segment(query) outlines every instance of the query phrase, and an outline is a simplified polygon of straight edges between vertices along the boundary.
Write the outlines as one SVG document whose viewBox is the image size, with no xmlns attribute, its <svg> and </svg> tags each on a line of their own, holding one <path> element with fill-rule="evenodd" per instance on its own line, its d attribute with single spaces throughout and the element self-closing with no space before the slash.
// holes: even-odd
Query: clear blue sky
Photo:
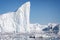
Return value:
<svg viewBox="0 0 60 40">
<path fill-rule="evenodd" d="M 30 1 L 31 2 L 31 6 L 30 17 L 30 22 L 33 23 L 47 24 L 50 23 L 60 23 L 60 0 L 30 0 Z M 16 11 L 21 5 L 29 0 L 0 0 L 0 14 L 3 14 L 4 13 Z"/>
</svg>

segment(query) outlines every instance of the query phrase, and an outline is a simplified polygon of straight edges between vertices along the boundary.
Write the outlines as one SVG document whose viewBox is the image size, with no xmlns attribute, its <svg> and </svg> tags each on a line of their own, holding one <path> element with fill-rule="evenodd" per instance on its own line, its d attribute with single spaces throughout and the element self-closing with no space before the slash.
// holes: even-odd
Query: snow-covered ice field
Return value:
<svg viewBox="0 0 60 40">
<path fill-rule="evenodd" d="M 0 32 L 0 40 L 60 40 L 60 36 L 56 36 L 56 34 L 54 38 L 53 36 L 52 34 L 49 35 L 52 35 L 52 36 L 47 36 L 46 34 L 46 37 L 42 36 L 36 37 L 37 36 L 33 34 L 21 33 L 23 34 L 17 33 L 3 33 L 1 34 Z M 39 33 L 39 35 L 40 35 L 40 34 Z M 44 34 L 43 33 L 43 35 L 44 35 Z"/>
</svg>

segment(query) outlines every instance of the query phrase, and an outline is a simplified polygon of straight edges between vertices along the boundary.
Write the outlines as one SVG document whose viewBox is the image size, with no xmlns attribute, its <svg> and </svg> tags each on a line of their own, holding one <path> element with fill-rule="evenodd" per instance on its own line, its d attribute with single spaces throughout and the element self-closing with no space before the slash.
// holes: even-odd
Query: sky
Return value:
<svg viewBox="0 0 60 40">
<path fill-rule="evenodd" d="M 3 14 L 9 12 L 14 12 L 23 4 L 28 1 L 30 1 L 31 5 L 30 10 L 30 22 L 33 23 L 45 24 L 52 23 L 59 23 L 60 25 L 60 0 L 0 0 L 0 14 Z"/>
</svg>

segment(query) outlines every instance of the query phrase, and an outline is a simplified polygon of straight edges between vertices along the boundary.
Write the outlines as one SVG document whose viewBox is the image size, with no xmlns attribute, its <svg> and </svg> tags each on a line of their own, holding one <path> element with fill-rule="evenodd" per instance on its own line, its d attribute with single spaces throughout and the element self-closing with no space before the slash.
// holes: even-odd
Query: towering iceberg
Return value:
<svg viewBox="0 0 60 40">
<path fill-rule="evenodd" d="M 29 23 L 30 10 L 30 2 L 27 2 L 21 6 L 16 12 L 10 12 L 0 15 L 0 31 L 3 32 L 25 32 L 23 33 L 28 32 L 29 32 L 29 28 L 30 22 Z"/>
</svg>

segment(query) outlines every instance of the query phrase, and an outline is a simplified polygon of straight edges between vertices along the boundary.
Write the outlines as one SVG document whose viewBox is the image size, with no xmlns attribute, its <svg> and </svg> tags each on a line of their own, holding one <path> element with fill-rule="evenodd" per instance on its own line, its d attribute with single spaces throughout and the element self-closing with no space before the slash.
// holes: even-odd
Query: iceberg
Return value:
<svg viewBox="0 0 60 40">
<path fill-rule="evenodd" d="M 31 19 L 29 19 L 30 13 L 30 2 L 27 2 L 21 6 L 16 12 L 10 12 L 0 15 L 0 26 L 1 32 L 21 32 L 26 33 L 24 32 L 29 32 L 29 28 L 30 24 L 29 20 Z"/>
</svg>

